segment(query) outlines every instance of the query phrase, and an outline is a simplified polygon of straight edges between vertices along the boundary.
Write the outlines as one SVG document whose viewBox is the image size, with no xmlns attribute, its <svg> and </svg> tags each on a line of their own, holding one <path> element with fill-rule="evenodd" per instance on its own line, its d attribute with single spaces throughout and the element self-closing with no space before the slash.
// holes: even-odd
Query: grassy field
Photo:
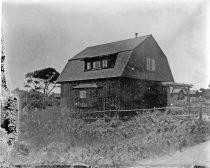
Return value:
<svg viewBox="0 0 210 168">
<path fill-rule="evenodd" d="M 108 122 L 102 119 L 89 123 L 78 118 L 77 115 L 73 115 L 67 110 L 56 108 L 52 108 L 44 110 L 27 112 L 21 112 L 19 120 L 19 135 L 18 140 L 15 144 L 10 157 L 10 161 L 17 164 L 22 163 L 66 163 L 70 164 L 76 162 L 84 162 L 89 164 L 108 165 L 132 165 L 142 160 L 158 156 L 163 156 L 178 151 L 182 151 L 185 147 L 189 147 L 207 141 L 210 134 L 210 123 L 207 119 L 201 121 L 196 118 L 176 117 L 173 113 L 180 113 L 180 111 L 172 113 L 167 111 L 164 112 L 156 111 L 150 114 L 149 112 L 145 115 L 138 115 L 125 122 L 117 119 L 113 119 Z"/>
</svg>

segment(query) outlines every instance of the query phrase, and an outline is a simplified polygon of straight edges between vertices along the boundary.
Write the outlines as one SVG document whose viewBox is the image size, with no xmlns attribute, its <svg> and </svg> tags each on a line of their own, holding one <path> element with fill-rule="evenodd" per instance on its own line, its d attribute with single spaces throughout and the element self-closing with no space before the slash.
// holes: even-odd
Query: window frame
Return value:
<svg viewBox="0 0 210 168">
<path fill-rule="evenodd" d="M 84 90 L 79 90 L 79 97 L 80 99 L 84 99 L 88 98 L 87 95 L 87 90 L 82 89 Z"/>
<path fill-rule="evenodd" d="M 104 69 L 109 67 L 108 62 L 109 62 L 108 59 L 102 59 L 101 62 L 101 67 Z"/>
<path fill-rule="evenodd" d="M 151 65 L 151 59 L 150 58 L 146 58 L 146 70 L 149 71 L 150 71 Z"/>
<path fill-rule="evenodd" d="M 155 59 L 150 58 L 146 58 L 146 70 L 148 71 L 155 72 L 156 68 L 156 66 Z"/>
<path fill-rule="evenodd" d="M 116 62 L 117 56 L 117 54 L 113 54 L 111 55 L 99 58 L 91 58 L 84 60 L 84 70 L 87 71 L 98 70 L 105 69 L 114 68 Z M 90 66 L 87 65 L 90 64 Z"/>
<path fill-rule="evenodd" d="M 93 64 L 92 69 L 101 69 L 101 60 L 95 60 L 97 61 L 93 61 Z"/>
<path fill-rule="evenodd" d="M 92 62 L 91 61 L 87 61 L 85 64 L 85 69 L 87 70 L 91 70 L 92 68 Z M 89 63 L 90 66 L 88 66 Z"/>
</svg>

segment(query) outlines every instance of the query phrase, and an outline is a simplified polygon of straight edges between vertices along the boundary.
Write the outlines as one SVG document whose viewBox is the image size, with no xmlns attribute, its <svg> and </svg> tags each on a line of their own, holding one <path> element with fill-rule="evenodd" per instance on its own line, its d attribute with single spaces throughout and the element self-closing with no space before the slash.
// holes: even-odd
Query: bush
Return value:
<svg viewBox="0 0 210 168">
<path fill-rule="evenodd" d="M 205 98 L 199 97 L 194 97 L 190 98 L 191 105 L 196 106 L 204 105 L 207 101 Z"/>
<path fill-rule="evenodd" d="M 191 106 L 195 106 L 206 105 L 207 103 L 207 99 L 202 97 L 190 97 L 190 104 Z M 179 100 L 172 98 L 172 102 L 170 102 L 174 105 L 172 106 L 180 106 L 178 107 L 183 106 L 187 106 L 187 99 L 185 96 L 185 99 L 181 100 Z"/>
<path fill-rule="evenodd" d="M 48 107 L 55 106 L 59 106 L 60 102 L 60 101 L 52 96 L 48 97 L 42 93 L 38 91 L 34 90 L 27 91 L 25 90 L 16 89 L 12 92 L 18 97 L 19 101 L 19 110 L 22 111 L 24 109 L 31 111 L 35 110 L 46 109 Z"/>
</svg>

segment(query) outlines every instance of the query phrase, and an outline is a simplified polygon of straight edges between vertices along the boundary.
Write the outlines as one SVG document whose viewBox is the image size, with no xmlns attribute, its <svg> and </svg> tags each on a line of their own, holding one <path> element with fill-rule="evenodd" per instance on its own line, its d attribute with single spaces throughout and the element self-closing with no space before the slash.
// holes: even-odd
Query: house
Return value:
<svg viewBox="0 0 210 168">
<path fill-rule="evenodd" d="M 52 92 L 52 94 L 50 96 L 54 98 L 59 100 L 60 98 L 60 93 L 56 93 Z"/>
<path fill-rule="evenodd" d="M 199 97 L 200 95 L 199 91 L 197 90 L 190 90 L 190 94 L 189 92 L 190 97 Z"/>
<path fill-rule="evenodd" d="M 174 99 L 179 100 L 183 100 L 184 99 L 186 95 L 186 91 L 184 89 L 180 88 L 175 88 L 174 90 L 173 88 L 171 95 Z"/>
<path fill-rule="evenodd" d="M 147 35 L 130 39 L 89 47 L 83 50 L 69 60 L 59 77 L 57 82 L 61 84 L 61 107 L 66 107 L 73 111 L 96 111 L 118 109 L 131 109 L 142 108 L 161 107 L 167 105 L 167 93 L 166 88 L 161 82 L 174 82 L 174 81 L 167 58 L 155 40 L 152 35 Z"/>
</svg>

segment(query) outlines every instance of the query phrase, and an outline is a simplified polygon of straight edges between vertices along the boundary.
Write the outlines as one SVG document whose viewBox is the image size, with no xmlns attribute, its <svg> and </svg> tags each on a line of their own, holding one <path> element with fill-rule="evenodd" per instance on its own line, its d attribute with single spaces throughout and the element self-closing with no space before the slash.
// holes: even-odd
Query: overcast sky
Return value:
<svg viewBox="0 0 210 168">
<path fill-rule="evenodd" d="M 134 33 L 137 32 L 141 35 L 152 34 L 167 57 L 175 80 L 177 82 L 193 84 L 197 90 L 202 87 L 207 88 L 210 83 L 208 70 L 207 39 L 208 22 L 207 15 L 207 8 L 209 5 L 209 0 L 198 0 L 194 1 L 186 0 L 169 0 L 165 1 L 161 0 L 157 1 L 147 0 L 136 1 L 128 0 L 101 0 L 95 1 L 91 0 L 53 1 L 38 1 L 32 0 L 26 1 L 8 0 L 3 2 L 2 7 L 2 22 L 7 63 L 6 64 L 7 78 L 10 89 L 18 87 L 22 88 L 25 80 L 25 73 L 48 67 L 54 67 L 57 71 L 61 72 L 67 62 L 67 60 L 85 48 L 89 46 L 126 39 L 134 37 Z"/>
</svg>

